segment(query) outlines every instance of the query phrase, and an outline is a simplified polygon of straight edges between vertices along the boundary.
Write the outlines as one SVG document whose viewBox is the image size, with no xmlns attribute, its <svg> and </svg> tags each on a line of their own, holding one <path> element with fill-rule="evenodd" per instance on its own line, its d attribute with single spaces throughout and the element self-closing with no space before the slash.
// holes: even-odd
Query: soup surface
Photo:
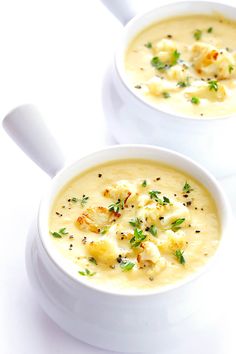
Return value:
<svg viewBox="0 0 236 354">
<path fill-rule="evenodd" d="M 205 188 L 191 177 L 180 171 L 153 161 L 135 159 L 116 161 L 101 165 L 86 171 L 72 180 L 60 191 L 55 200 L 52 207 L 49 220 L 49 236 L 53 246 L 58 252 L 66 267 L 75 275 L 106 289 L 129 292 L 135 289 L 143 291 L 164 286 L 178 281 L 191 274 L 204 265 L 217 249 L 221 232 L 215 205 L 213 200 Z"/>
<path fill-rule="evenodd" d="M 162 109 L 169 110 L 173 109 L 180 114 L 202 118 L 224 116 L 236 113 L 236 23 L 219 16 L 193 15 L 170 18 L 152 25 L 140 33 L 133 40 L 128 49 L 125 60 L 125 66 L 129 82 L 140 96 L 148 102 Z"/>
</svg>

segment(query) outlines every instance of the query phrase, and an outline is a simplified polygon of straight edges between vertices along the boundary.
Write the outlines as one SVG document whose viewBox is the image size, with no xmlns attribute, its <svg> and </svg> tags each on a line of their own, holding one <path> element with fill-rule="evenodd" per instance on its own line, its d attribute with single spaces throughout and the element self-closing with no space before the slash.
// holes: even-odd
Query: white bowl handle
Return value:
<svg viewBox="0 0 236 354">
<path fill-rule="evenodd" d="M 101 0 L 101 1 L 116 18 L 124 25 L 137 14 L 135 12 L 131 3 L 130 0 Z"/>
<path fill-rule="evenodd" d="M 48 129 L 42 118 L 40 113 L 34 105 L 22 105 L 11 111 L 3 120 L 3 127 L 9 135 L 22 150 L 40 167 L 49 175 L 52 177 L 60 170 L 61 170 L 64 164 L 64 157 L 58 144 Z"/>
</svg>

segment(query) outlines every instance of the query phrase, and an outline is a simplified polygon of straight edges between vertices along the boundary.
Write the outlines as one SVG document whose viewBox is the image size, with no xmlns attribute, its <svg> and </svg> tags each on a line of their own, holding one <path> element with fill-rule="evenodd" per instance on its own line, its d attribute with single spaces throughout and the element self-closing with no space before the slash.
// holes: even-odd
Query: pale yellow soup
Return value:
<svg viewBox="0 0 236 354">
<path fill-rule="evenodd" d="M 79 175 L 69 182 L 59 193 L 54 200 L 49 219 L 49 236 L 53 246 L 64 261 L 64 265 L 76 276 L 105 289 L 120 291 L 143 291 L 162 287 L 180 281 L 198 270 L 214 255 L 220 240 L 221 230 L 215 204 L 210 194 L 199 182 L 184 173 L 169 166 L 146 160 L 133 159 L 112 162 L 97 166 Z"/>
<path fill-rule="evenodd" d="M 153 105 L 162 109 L 176 112 L 185 116 L 204 118 L 205 117 L 217 117 L 231 115 L 236 112 L 236 23 L 217 15 L 208 16 L 204 15 L 191 15 L 179 17 L 173 17 L 154 24 L 137 35 L 129 45 L 125 58 L 125 67 L 129 83 L 140 97 Z"/>
</svg>

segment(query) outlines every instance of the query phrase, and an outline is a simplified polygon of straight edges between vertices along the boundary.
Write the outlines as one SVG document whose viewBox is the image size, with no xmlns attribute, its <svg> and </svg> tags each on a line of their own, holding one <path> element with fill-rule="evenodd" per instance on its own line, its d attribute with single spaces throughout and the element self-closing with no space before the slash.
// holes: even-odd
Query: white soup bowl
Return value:
<svg viewBox="0 0 236 354">
<path fill-rule="evenodd" d="M 64 161 L 58 146 L 42 121 L 39 112 L 32 106 L 21 106 L 8 114 L 3 123 L 4 127 L 22 149 L 53 178 L 41 201 L 37 217 L 32 226 L 27 245 L 26 261 L 28 274 L 39 302 L 47 314 L 62 328 L 73 336 L 92 345 L 110 350 L 130 352 L 141 352 L 165 348 L 172 339 L 172 330 L 201 307 L 210 288 L 212 273 L 220 259 L 219 255 L 223 250 L 223 246 L 228 237 L 231 220 L 230 208 L 221 187 L 212 175 L 190 159 L 178 153 L 166 149 L 145 145 L 124 145 L 109 147 L 95 152 L 78 160 L 69 166 L 62 168 Z M 63 268 L 61 258 L 52 245 L 48 229 L 48 222 L 50 211 L 54 198 L 64 185 L 74 177 L 89 168 L 108 161 L 134 158 L 147 159 L 167 164 L 190 175 L 204 185 L 211 194 L 216 204 L 222 231 L 220 244 L 215 256 L 211 258 L 207 264 L 191 276 L 175 284 L 147 292 L 133 292 L 128 294 L 124 292 L 107 291 L 104 283 L 104 289 L 91 285 L 82 277 L 76 277 L 67 269 Z"/>
</svg>

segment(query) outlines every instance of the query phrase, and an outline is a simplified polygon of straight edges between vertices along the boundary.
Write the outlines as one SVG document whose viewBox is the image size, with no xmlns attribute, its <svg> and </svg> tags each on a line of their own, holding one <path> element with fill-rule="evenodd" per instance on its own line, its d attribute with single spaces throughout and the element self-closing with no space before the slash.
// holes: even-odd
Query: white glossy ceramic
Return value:
<svg viewBox="0 0 236 354">
<path fill-rule="evenodd" d="M 51 176 L 55 175 L 43 197 L 39 208 L 38 215 L 31 228 L 27 245 L 26 261 L 28 274 L 39 302 L 47 314 L 62 328 L 75 337 L 92 345 L 110 350 L 126 352 L 145 352 L 150 351 L 154 348 L 160 350 L 168 346 L 168 342 L 175 339 L 175 329 L 205 303 L 206 294 L 212 285 L 212 276 L 220 259 L 219 254 L 224 251 L 223 242 L 227 241 L 231 220 L 230 208 L 222 190 L 217 181 L 204 169 L 189 159 L 170 150 L 144 145 L 128 145 L 109 147 L 82 158 L 71 165 L 60 170 L 64 162 L 59 149 L 54 139 L 42 122 L 38 111 L 32 106 L 22 106 L 9 113 L 3 122 L 4 127 L 19 146 Z M 90 167 L 106 161 L 128 158 L 143 158 L 163 162 L 187 172 L 206 186 L 212 195 L 216 203 L 222 228 L 222 239 L 217 254 L 199 272 L 176 284 L 148 293 L 134 293 L 129 294 L 106 291 L 106 283 L 103 290 L 90 285 L 88 281 L 82 277 L 74 277 L 69 270 L 62 267 L 62 262 L 60 257 L 49 241 L 48 226 L 48 218 L 51 205 L 56 194 L 71 178 Z"/>
<path fill-rule="evenodd" d="M 174 109 L 165 111 L 158 108 L 140 98 L 134 88 L 129 84 L 124 67 L 124 57 L 129 44 L 135 36 L 143 29 L 155 22 L 168 17 L 193 13 L 210 14 L 217 12 L 229 18 L 236 20 L 236 7 L 213 2 L 201 1 L 185 1 L 157 7 L 151 11 L 135 17 L 125 25 L 120 41 L 115 54 L 115 59 L 105 76 L 103 90 L 103 107 L 111 131 L 119 143 L 132 143 L 153 144 L 171 149 L 185 154 L 205 166 L 218 177 L 224 177 L 236 172 L 236 163 L 233 162 L 236 149 L 235 133 L 236 129 L 236 113 L 232 116 L 221 118 L 192 118 L 175 113 Z M 122 1 L 123 7 L 119 7 L 120 0 L 102 0 L 105 5 L 125 24 L 135 11 L 129 7 L 129 1 Z"/>
</svg>

